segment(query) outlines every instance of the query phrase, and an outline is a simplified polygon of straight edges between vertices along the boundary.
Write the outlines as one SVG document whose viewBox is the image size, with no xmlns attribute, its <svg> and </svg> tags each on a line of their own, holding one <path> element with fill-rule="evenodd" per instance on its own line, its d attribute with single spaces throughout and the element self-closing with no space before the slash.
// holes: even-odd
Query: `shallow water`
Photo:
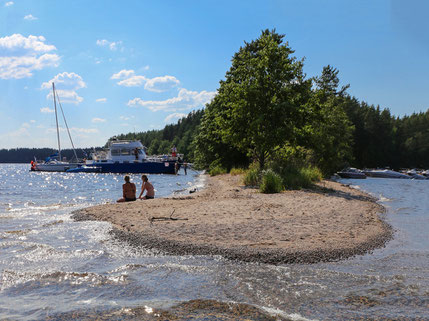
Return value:
<svg viewBox="0 0 429 321">
<path fill-rule="evenodd" d="M 0 168 L 0 319 L 25 320 L 53 318 L 70 315 L 78 311 L 108 311 L 136 307 L 146 307 L 148 316 L 156 309 L 168 309 L 172 306 L 195 299 L 245 303 L 258 307 L 270 314 L 294 320 L 402 319 L 411 320 L 429 320 L 429 200 L 426 196 L 429 185 L 429 181 L 384 179 L 346 180 L 341 181 L 367 191 L 379 198 L 388 210 L 383 216 L 395 229 L 394 239 L 384 248 L 363 256 L 358 256 L 345 261 L 310 265 L 292 265 L 278 266 L 227 261 L 219 257 L 197 256 L 165 256 L 159 253 L 132 248 L 111 238 L 109 224 L 102 222 L 75 222 L 69 218 L 72 211 L 89 205 L 116 200 L 120 195 L 122 175 L 99 174 L 30 173 L 27 165 L 3 164 Z M 150 175 L 158 196 L 166 196 L 178 191 L 184 193 L 203 184 L 194 172 L 188 171 L 188 175 Z M 131 178 L 140 186 L 139 176 L 135 175 Z"/>
</svg>

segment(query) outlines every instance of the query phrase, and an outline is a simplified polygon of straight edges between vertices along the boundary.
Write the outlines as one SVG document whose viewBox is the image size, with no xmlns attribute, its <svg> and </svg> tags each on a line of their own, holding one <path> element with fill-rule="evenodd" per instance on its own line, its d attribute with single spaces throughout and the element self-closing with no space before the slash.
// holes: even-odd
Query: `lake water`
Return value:
<svg viewBox="0 0 429 321">
<path fill-rule="evenodd" d="M 98 311 L 145 306 L 149 315 L 152 308 L 168 308 L 178 303 L 196 299 L 210 299 L 222 302 L 246 303 L 260 308 L 270 314 L 294 320 L 377 320 L 390 319 L 413 320 L 429 320 L 429 181 L 384 179 L 342 180 L 377 197 L 388 210 L 382 217 L 395 228 L 394 239 L 383 248 L 365 255 L 338 262 L 309 265 L 290 265 L 278 266 L 228 261 L 219 257 L 199 256 L 169 256 L 130 247 L 117 241 L 111 236 L 109 223 L 100 222 L 75 222 L 69 217 L 72 211 L 95 204 L 114 201 L 121 196 L 122 175 L 102 174 L 29 173 L 29 165 L 0 164 L 0 320 L 33 320 L 51 318 L 80 311 Z M 188 170 L 188 175 L 149 175 L 155 187 L 157 197 L 180 193 L 188 194 L 191 189 L 200 188 L 204 182 L 196 172 Z M 139 190 L 141 180 L 139 175 L 131 175 Z"/>
</svg>

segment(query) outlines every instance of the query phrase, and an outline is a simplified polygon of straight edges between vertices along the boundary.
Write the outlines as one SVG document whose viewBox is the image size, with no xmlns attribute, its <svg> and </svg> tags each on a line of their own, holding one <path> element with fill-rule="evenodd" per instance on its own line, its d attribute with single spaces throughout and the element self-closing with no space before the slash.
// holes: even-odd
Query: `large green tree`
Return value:
<svg viewBox="0 0 429 321">
<path fill-rule="evenodd" d="M 284 36 L 273 31 L 265 30 L 258 39 L 244 45 L 233 57 L 231 69 L 226 73 L 225 80 L 221 81 L 215 103 L 206 120 L 215 123 L 210 125 L 202 123 L 200 138 L 216 135 L 223 142 L 247 154 L 259 162 L 261 168 L 263 168 L 268 157 L 273 154 L 278 147 L 288 142 L 295 142 L 297 129 L 304 121 L 300 108 L 307 99 L 311 91 L 311 80 L 306 80 L 303 71 L 303 63 L 292 56 L 294 51 L 289 47 L 288 43 L 283 41 Z M 216 132 L 203 131 L 207 128 Z"/>
<path fill-rule="evenodd" d="M 345 92 L 349 85 L 344 86 L 339 89 L 339 85 L 338 70 L 329 65 L 323 68 L 321 76 L 314 78 L 315 87 L 312 94 L 305 107 L 307 121 L 304 127 L 304 138 L 307 141 L 301 144 L 314 151 L 314 162 L 322 171 L 326 175 L 332 174 L 347 162 L 352 161 L 352 150 L 351 146 L 354 127 L 348 118 L 344 110 L 345 96 Z"/>
<path fill-rule="evenodd" d="M 218 94 L 209 104 L 207 104 L 197 133 L 191 146 L 194 151 L 194 160 L 197 165 L 202 168 L 209 168 L 217 165 L 229 169 L 235 166 L 246 167 L 249 163 L 249 159 L 245 152 L 239 150 L 237 147 L 225 142 L 222 138 L 221 132 L 216 121 L 217 114 L 222 110 L 222 105 L 221 98 Z"/>
</svg>

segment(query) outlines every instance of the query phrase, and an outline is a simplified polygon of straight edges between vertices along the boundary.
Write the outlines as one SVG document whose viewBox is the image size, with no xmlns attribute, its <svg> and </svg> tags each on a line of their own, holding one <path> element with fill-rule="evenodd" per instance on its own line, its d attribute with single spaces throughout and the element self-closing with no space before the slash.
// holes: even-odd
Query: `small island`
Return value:
<svg viewBox="0 0 429 321">
<path fill-rule="evenodd" d="M 391 228 L 379 216 L 385 209 L 373 198 L 366 194 L 336 182 L 325 180 L 316 184 L 312 189 L 298 190 L 289 190 L 274 194 L 263 194 L 257 189 L 244 186 L 240 175 L 225 174 L 213 177 L 206 176 L 206 188 L 188 196 L 173 197 L 117 204 L 107 204 L 94 206 L 72 213 L 75 220 L 95 220 L 111 222 L 113 228 L 112 233 L 120 239 L 136 246 L 158 250 L 164 253 L 174 255 L 219 255 L 229 259 L 273 264 L 312 263 L 338 260 L 366 253 L 385 244 L 392 236 Z"/>
</svg>

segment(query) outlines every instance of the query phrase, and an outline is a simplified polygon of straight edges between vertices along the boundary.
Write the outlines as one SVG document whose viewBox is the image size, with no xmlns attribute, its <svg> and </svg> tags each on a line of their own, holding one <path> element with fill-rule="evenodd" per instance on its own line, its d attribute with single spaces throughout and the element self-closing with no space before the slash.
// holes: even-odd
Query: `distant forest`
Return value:
<svg viewBox="0 0 429 321">
<path fill-rule="evenodd" d="M 51 155 L 57 153 L 57 150 L 50 148 L 18 148 L 14 149 L 0 149 L 0 163 L 30 163 L 31 161 L 36 159 L 40 161 L 45 159 Z M 61 157 L 70 160 L 74 157 L 74 153 L 72 149 L 65 149 L 61 151 Z M 85 152 L 88 156 L 93 149 L 86 148 L 76 150 L 78 158 L 82 158 L 86 157 Z"/>
<path fill-rule="evenodd" d="M 349 165 L 359 168 L 370 167 L 388 167 L 397 169 L 402 168 L 429 168 L 429 110 L 424 113 L 414 113 L 410 116 L 396 117 L 390 113 L 389 109 L 382 109 L 378 106 L 370 105 L 365 102 L 360 102 L 354 97 L 346 96 L 342 105 L 349 119 L 354 127 L 353 135 L 352 154 L 345 166 Z M 184 153 L 187 161 L 192 162 L 194 158 L 194 147 L 193 140 L 204 112 L 200 110 L 189 114 L 174 125 L 167 125 L 164 129 L 138 133 L 130 133 L 118 136 L 119 139 L 139 139 L 148 148 L 149 154 L 157 154 L 168 153 L 174 143 L 180 153 Z"/>
<path fill-rule="evenodd" d="M 418 113 L 402 117 L 394 117 L 388 109 L 382 109 L 378 106 L 370 105 L 364 102 L 359 102 L 357 98 L 348 96 L 344 100 L 343 107 L 349 119 L 354 126 L 352 152 L 348 165 L 360 168 L 368 167 L 415 168 L 429 168 L 429 111 Z M 159 154 L 168 153 L 175 144 L 179 152 L 184 154 L 187 161 L 192 162 L 194 158 L 194 145 L 193 141 L 205 110 L 198 110 L 179 120 L 177 124 L 171 124 L 160 130 L 154 130 L 138 133 L 131 133 L 118 135 L 118 139 L 138 139 L 147 147 L 149 154 Z M 57 151 L 50 148 L 19 148 L 15 149 L 0 149 L 0 163 L 27 163 L 36 158 L 42 160 Z M 73 158 L 73 152 L 70 148 L 62 151 L 62 155 L 69 159 Z M 84 157 L 83 149 L 77 151 L 79 157 Z M 92 149 L 84 149 L 88 154 Z"/>
</svg>

